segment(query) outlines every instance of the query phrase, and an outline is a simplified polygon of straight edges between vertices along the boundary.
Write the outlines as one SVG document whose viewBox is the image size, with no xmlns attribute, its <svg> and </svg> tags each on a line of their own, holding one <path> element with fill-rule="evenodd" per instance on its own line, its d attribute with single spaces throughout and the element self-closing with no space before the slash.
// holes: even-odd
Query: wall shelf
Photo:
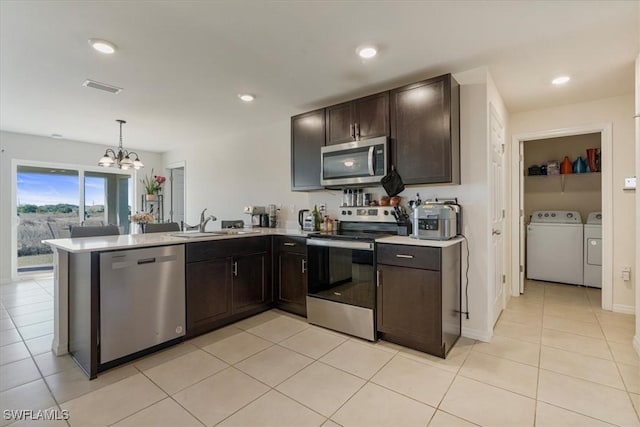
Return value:
<svg viewBox="0 0 640 427">
<path fill-rule="evenodd" d="M 580 182 L 582 186 L 592 190 L 597 190 L 601 188 L 601 172 L 588 172 L 590 173 L 572 174 L 544 175 L 525 175 L 525 184 L 527 187 L 527 191 L 538 192 L 543 187 L 547 190 L 549 185 L 558 185 L 556 184 L 549 184 L 557 182 L 560 187 L 560 192 L 565 193 L 566 183 L 573 181 Z"/>
</svg>

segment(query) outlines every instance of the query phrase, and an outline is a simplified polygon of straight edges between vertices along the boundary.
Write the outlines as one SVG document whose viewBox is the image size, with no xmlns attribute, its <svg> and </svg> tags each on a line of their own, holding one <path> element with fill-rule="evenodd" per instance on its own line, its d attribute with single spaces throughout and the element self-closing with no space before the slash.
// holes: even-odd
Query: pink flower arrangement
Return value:
<svg viewBox="0 0 640 427">
<path fill-rule="evenodd" d="M 160 192 L 162 188 L 162 184 L 166 182 L 166 177 L 158 175 L 153 175 L 153 168 L 151 172 L 152 178 L 145 176 L 141 181 L 145 188 L 146 194 L 156 194 Z"/>
</svg>

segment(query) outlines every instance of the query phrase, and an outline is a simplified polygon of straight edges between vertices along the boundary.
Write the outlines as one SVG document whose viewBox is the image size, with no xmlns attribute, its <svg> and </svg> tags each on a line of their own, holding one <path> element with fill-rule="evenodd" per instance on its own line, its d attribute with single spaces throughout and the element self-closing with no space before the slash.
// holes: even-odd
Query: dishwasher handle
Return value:
<svg viewBox="0 0 640 427">
<path fill-rule="evenodd" d="M 142 258 L 134 260 L 118 260 L 118 258 L 124 258 L 124 256 L 118 256 L 113 258 L 111 265 L 112 270 L 122 269 L 132 267 L 139 265 L 168 262 L 177 261 L 178 259 L 177 255 L 173 254 L 175 255 L 159 256 L 146 258 Z"/>
</svg>

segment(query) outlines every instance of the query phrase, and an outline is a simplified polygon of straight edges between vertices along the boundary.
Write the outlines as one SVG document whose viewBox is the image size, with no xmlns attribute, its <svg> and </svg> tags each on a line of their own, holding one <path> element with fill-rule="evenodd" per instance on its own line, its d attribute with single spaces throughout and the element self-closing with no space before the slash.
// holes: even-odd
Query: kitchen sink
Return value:
<svg viewBox="0 0 640 427">
<path fill-rule="evenodd" d="M 170 234 L 171 236 L 185 238 L 196 238 L 213 236 L 218 235 L 226 235 L 227 233 L 222 232 L 218 231 L 202 232 L 194 231 L 196 232 L 188 232 L 174 233 Z"/>
<path fill-rule="evenodd" d="M 256 230 L 246 230 L 230 229 L 226 229 L 221 231 L 221 234 L 234 235 L 255 234 L 260 233 L 260 231 Z"/>
</svg>

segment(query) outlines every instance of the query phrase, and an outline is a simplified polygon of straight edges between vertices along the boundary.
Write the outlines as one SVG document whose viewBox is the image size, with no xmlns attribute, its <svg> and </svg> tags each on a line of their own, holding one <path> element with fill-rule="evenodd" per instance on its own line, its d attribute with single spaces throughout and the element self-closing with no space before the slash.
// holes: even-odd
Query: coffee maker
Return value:
<svg viewBox="0 0 640 427">
<path fill-rule="evenodd" d="M 250 221 L 251 227 L 269 227 L 269 219 L 268 215 L 264 206 L 245 206 L 243 210 L 245 214 L 250 215 L 251 219 Z"/>
</svg>

